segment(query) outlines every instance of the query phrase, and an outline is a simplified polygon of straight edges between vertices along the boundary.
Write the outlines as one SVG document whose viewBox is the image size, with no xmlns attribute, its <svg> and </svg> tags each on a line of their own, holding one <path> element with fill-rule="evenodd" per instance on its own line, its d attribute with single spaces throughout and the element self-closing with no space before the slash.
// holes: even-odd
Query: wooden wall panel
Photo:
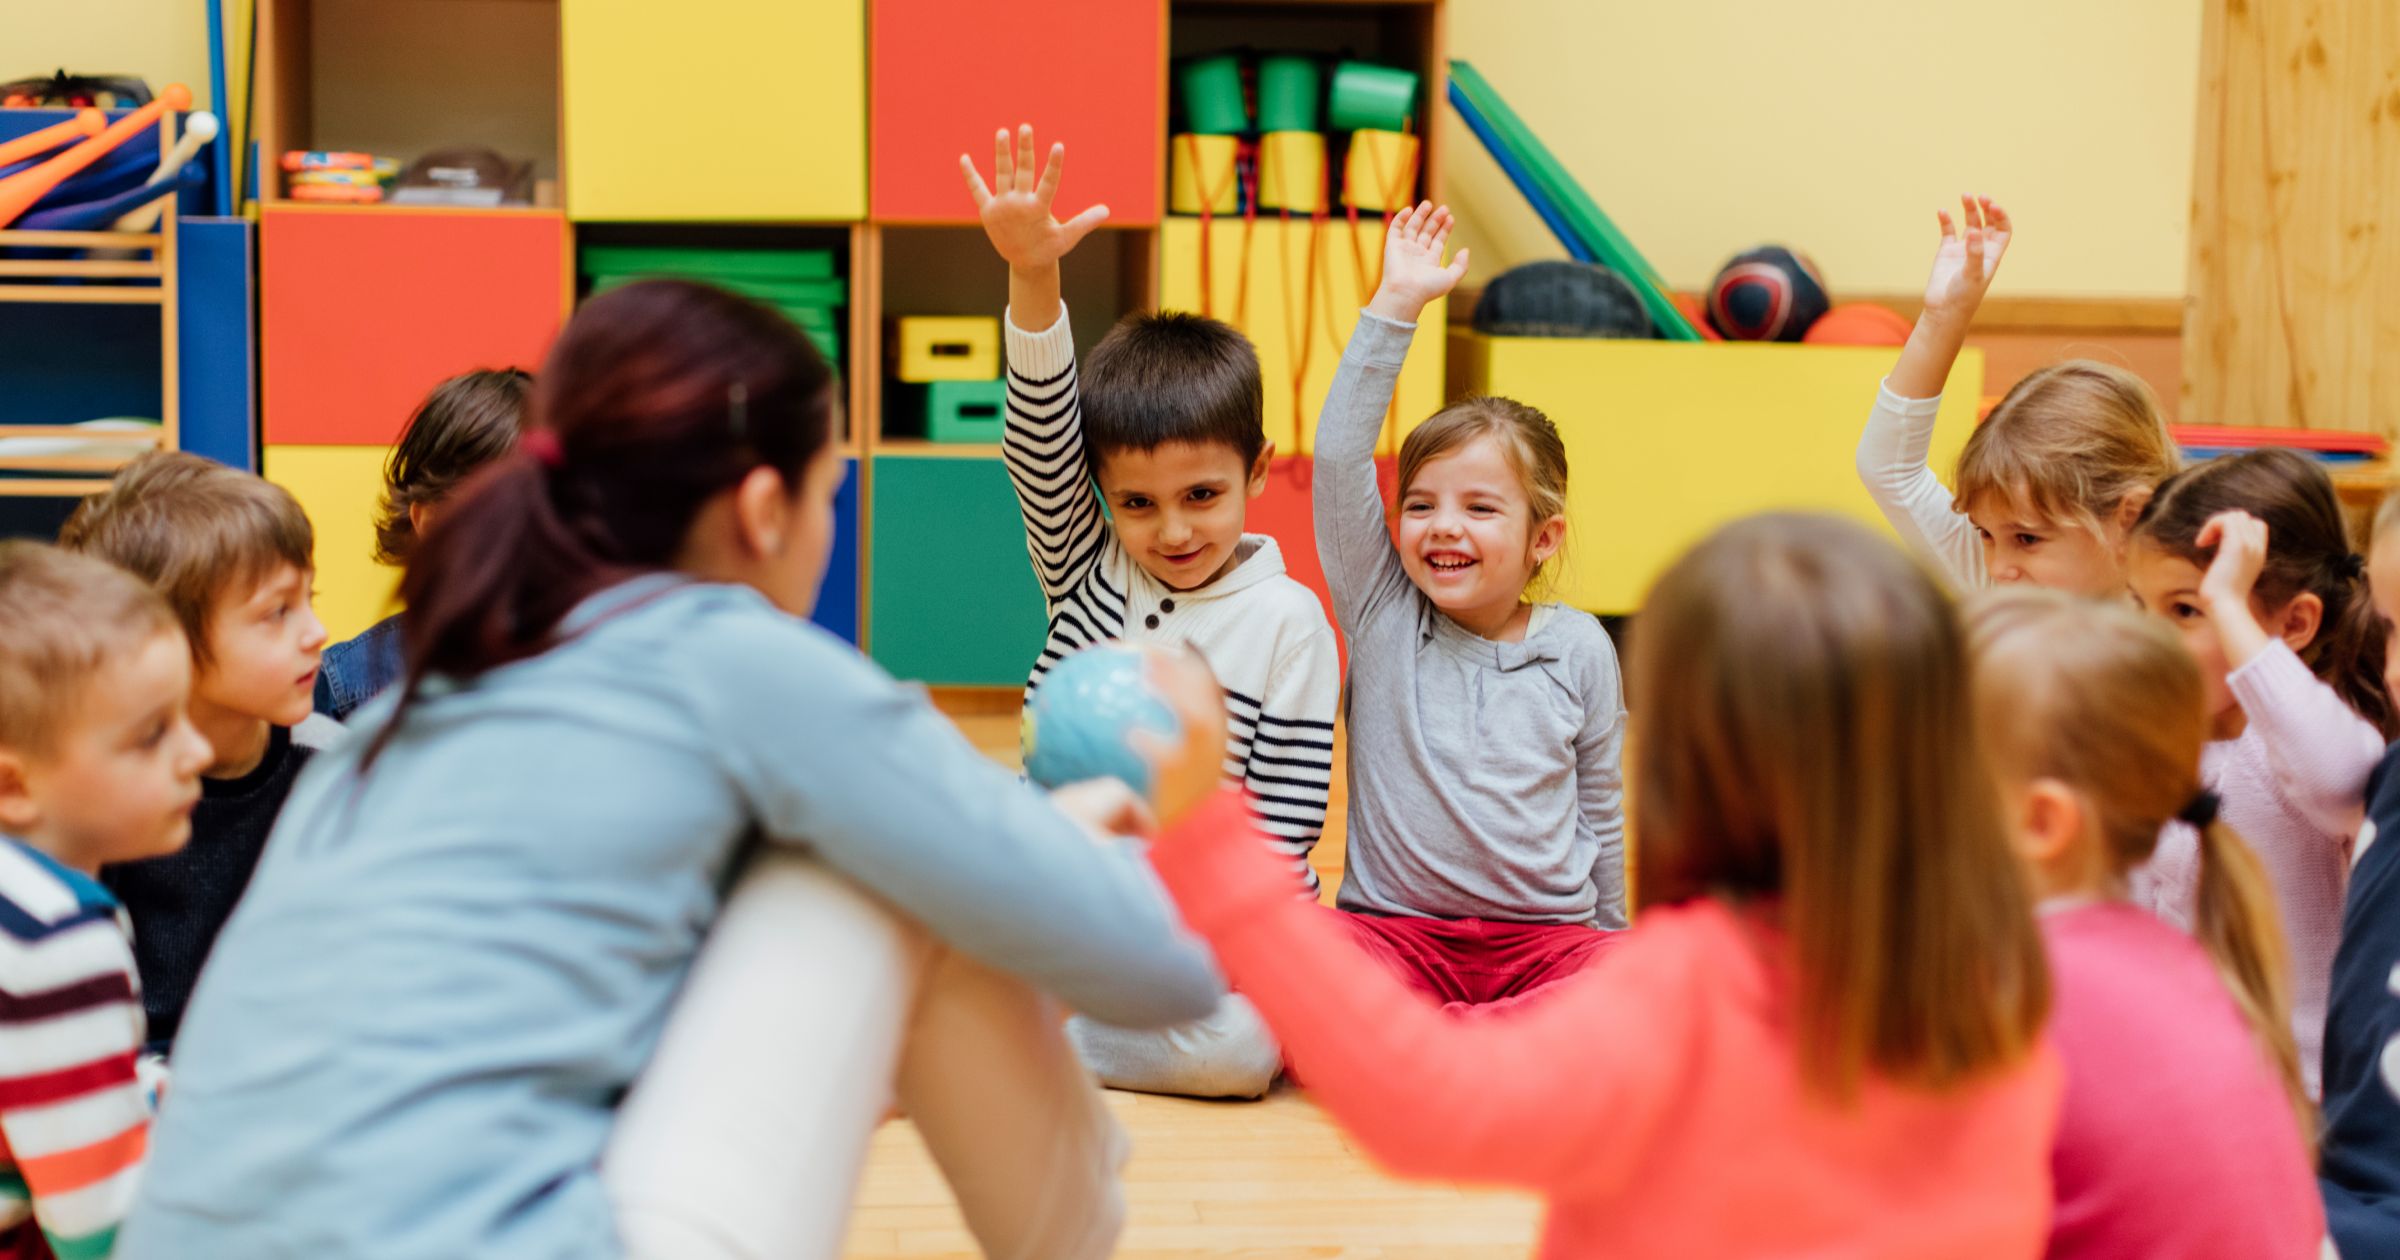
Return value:
<svg viewBox="0 0 2400 1260">
<path fill-rule="evenodd" d="M 2388 222 L 2400 209 L 2400 8 L 2383 0 L 2207 0 L 2202 43 L 2182 419 L 2188 422 L 2372 430 L 2400 437 L 2400 223 Z"/>
</svg>

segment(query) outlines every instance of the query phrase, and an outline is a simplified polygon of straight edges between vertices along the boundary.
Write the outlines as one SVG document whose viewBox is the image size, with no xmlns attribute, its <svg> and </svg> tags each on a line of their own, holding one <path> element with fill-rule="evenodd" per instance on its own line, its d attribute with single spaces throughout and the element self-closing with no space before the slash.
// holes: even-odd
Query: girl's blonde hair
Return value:
<svg viewBox="0 0 2400 1260">
<path fill-rule="evenodd" d="M 1469 395 L 1443 409 L 1406 435 L 1398 460 L 1399 495 L 1403 500 L 1426 463 L 1488 435 L 1496 441 L 1517 477 L 1529 504 L 1529 538 L 1547 520 L 1565 513 L 1568 465 L 1563 441 L 1553 423 L 1538 409 L 1506 397 Z M 1528 583 L 1530 590 L 1549 586 L 1561 548 L 1537 567 Z"/>
<path fill-rule="evenodd" d="M 2035 1043 L 2049 1007 L 2049 977 L 2024 875 L 2004 841 L 1996 792 L 1970 712 L 1964 639 L 1955 610 L 1931 577 L 1888 541 L 1851 522 L 1810 515 L 1766 515 L 1731 524 L 1688 552 L 1650 592 L 1634 642 L 1633 818 L 1644 900 L 1665 903 L 1703 896 L 1768 903 L 1788 934 L 1799 1059 L 1807 1079 L 1836 1099 L 1849 1097 L 1865 1075 L 1939 1089 L 2018 1061 Z"/>
<path fill-rule="evenodd" d="M 1953 509 L 1963 513 L 1977 500 L 1995 494 L 2038 513 L 2044 521 L 2082 527 L 2100 536 L 2131 495 L 2145 492 L 2182 467 L 2179 449 L 2167 431 L 2154 394 L 2142 378 L 2113 365 L 2078 359 L 2043 368 L 2020 381 L 1973 431 L 1958 460 Z"/>
<path fill-rule="evenodd" d="M 2085 801 L 2109 880 L 2116 885 L 2153 854 L 2160 830 L 2199 797 L 2199 756 L 2210 731 L 2202 675 L 2164 621 L 2124 607 L 2049 590 L 2018 588 L 1986 593 L 1971 604 L 1968 617 L 1978 717 L 1995 767 L 2005 782 L 2056 779 Z M 2254 852 L 2224 825 L 2202 826 L 2198 934 L 2287 1093 L 2305 1140 L 2313 1143 L 2315 1122 L 2291 1029 L 2288 963 L 2269 879 Z"/>
</svg>

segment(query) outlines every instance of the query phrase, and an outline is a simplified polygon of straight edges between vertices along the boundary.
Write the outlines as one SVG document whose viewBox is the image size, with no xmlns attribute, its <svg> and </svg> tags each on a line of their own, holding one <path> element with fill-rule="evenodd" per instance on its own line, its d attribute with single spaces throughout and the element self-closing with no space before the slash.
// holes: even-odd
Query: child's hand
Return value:
<svg viewBox="0 0 2400 1260">
<path fill-rule="evenodd" d="M 1131 735 L 1137 752 L 1151 762 L 1154 770 L 1153 798 L 1159 823 L 1169 826 L 1217 791 L 1222 783 L 1228 723 L 1225 696 L 1212 671 L 1198 655 L 1186 649 L 1177 651 L 1171 661 L 1150 673 L 1150 680 L 1175 714 L 1182 738 L 1174 741 L 1140 729 Z"/>
<path fill-rule="evenodd" d="M 1019 128 L 1013 154 L 1008 131 L 996 131 L 994 180 L 987 188 L 969 155 L 961 154 L 960 165 L 988 238 L 1012 270 L 1035 271 L 1052 267 L 1108 216 L 1106 205 L 1091 206 L 1063 223 L 1054 218 L 1051 210 L 1062 176 L 1064 145 L 1054 144 L 1037 181 L 1035 174 L 1035 142 L 1030 124 Z"/>
<path fill-rule="evenodd" d="M 1943 235 L 1923 299 L 1926 315 L 1956 320 L 1961 326 L 1972 319 L 1992 281 L 2012 236 L 2012 224 L 2006 211 L 1986 196 L 1962 196 L 1961 224 L 1954 224 L 1947 211 L 1936 211 Z"/>
<path fill-rule="evenodd" d="M 1116 778 L 1090 780 L 1062 785 L 1051 792 L 1051 802 L 1057 809 L 1096 837 L 1143 835 L 1155 830 L 1155 819 L 1147 803 L 1131 788 Z"/>
<path fill-rule="evenodd" d="M 1380 317 L 1413 324 L 1426 305 L 1450 292 L 1468 270 L 1469 250 L 1461 249 L 1447 266 L 1442 263 L 1442 252 L 1454 221 L 1450 211 L 1428 201 L 1394 216 L 1387 231 L 1382 281 L 1367 309 Z"/>
<path fill-rule="evenodd" d="M 2217 549 L 2200 584 L 2200 594 L 2210 605 L 2214 617 L 2219 607 L 2238 607 L 2246 610 L 2267 555 L 2268 531 L 2264 523 L 2247 512 L 2236 510 L 2219 513 L 2205 522 L 2195 539 L 2197 546 Z"/>
<path fill-rule="evenodd" d="M 2241 668 L 2272 641 L 2251 606 L 2252 593 L 2267 556 L 2269 533 L 2265 524 L 2245 511 L 2235 510 L 2217 514 L 2205 522 L 2194 541 L 2200 546 L 2217 548 L 2200 584 L 2199 595 L 2223 649 L 2228 669 Z"/>
</svg>

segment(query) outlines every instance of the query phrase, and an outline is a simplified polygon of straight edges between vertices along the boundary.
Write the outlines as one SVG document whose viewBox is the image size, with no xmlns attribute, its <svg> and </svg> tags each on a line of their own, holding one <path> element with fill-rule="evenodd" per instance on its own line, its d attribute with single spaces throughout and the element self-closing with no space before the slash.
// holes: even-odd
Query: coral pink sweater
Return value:
<svg viewBox="0 0 2400 1260">
<path fill-rule="evenodd" d="M 1821 1256 L 1998 1259 L 2041 1255 L 2050 1220 L 2050 1152 L 2061 1092 L 2061 1070 L 2047 1045 L 2020 1067 L 1940 1095 L 1871 1080 L 1848 1106 L 1824 1101 L 1802 1081 L 1789 1032 L 1789 986 L 1774 960 L 1783 948 L 1772 930 L 1714 900 L 1650 911 L 1606 957 L 1541 999 L 1485 1018 L 1446 1016 L 1364 955 L 1329 911 L 1294 898 L 1292 874 L 1252 837 L 1238 798 L 1228 793 L 1197 811 L 1163 838 L 1152 859 L 1192 926 L 1212 942 L 1232 984 L 1255 1002 L 1313 1095 L 1383 1163 L 1402 1175 L 1520 1186 L 1549 1199 L 1541 1257 Z"/>
</svg>

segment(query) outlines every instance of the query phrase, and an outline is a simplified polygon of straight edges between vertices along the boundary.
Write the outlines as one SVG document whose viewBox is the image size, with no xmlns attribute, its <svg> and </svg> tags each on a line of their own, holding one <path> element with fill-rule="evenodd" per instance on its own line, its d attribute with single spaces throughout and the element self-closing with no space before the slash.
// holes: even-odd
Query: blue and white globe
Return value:
<svg viewBox="0 0 2400 1260">
<path fill-rule="evenodd" d="M 1043 679 L 1023 712 L 1022 743 L 1026 775 L 1046 789 L 1089 779 L 1117 778 L 1147 797 L 1152 789 L 1153 770 L 1128 738 L 1135 729 L 1149 730 L 1172 741 L 1181 737 L 1180 722 L 1154 682 L 1153 668 L 1164 664 L 1158 648 L 1109 641 L 1084 649 L 1061 660 Z"/>
</svg>

